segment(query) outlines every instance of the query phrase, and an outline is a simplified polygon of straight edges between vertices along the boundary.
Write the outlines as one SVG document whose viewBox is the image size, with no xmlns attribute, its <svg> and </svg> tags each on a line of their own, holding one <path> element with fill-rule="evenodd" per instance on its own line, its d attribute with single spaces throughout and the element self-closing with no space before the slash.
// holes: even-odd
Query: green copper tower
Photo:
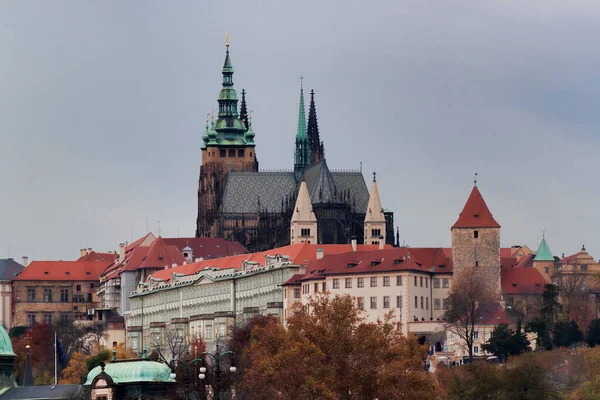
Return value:
<svg viewBox="0 0 600 400">
<path fill-rule="evenodd" d="M 237 105 L 238 101 L 237 95 L 233 85 L 233 69 L 229 53 L 229 41 L 226 42 L 226 55 L 222 71 L 223 79 L 222 88 L 219 94 L 218 101 L 219 107 L 217 120 L 214 129 L 217 133 L 215 140 L 219 145 L 234 146 L 246 146 L 245 135 L 247 129 L 246 125 L 239 117 Z M 212 139 L 209 144 L 213 143 Z"/>
<path fill-rule="evenodd" d="M 301 84 L 299 109 L 297 133 L 295 142 L 296 144 L 295 152 L 294 169 L 296 180 L 299 181 L 303 171 L 311 165 L 311 153 L 307 131 L 304 96 L 303 91 L 303 85 Z"/>
</svg>

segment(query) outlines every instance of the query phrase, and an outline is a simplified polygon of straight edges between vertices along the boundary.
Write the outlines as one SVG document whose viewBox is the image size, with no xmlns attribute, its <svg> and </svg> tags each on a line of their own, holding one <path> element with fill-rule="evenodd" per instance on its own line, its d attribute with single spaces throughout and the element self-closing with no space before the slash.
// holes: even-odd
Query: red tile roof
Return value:
<svg viewBox="0 0 600 400">
<path fill-rule="evenodd" d="M 488 208 L 477 186 L 475 186 L 472 191 L 458 219 L 452 228 L 500 228 L 500 225 L 496 222 Z"/>
<path fill-rule="evenodd" d="M 91 262 L 79 261 L 32 261 L 15 279 L 15 281 L 97 281 L 99 276 L 109 263 L 102 261 Z"/>
<path fill-rule="evenodd" d="M 101 253 L 93 251 L 91 251 L 84 256 L 79 258 L 77 261 L 82 261 L 86 262 L 89 261 L 102 261 L 111 263 L 115 261 L 116 255 L 112 253 Z"/>
<path fill-rule="evenodd" d="M 519 295 L 527 295 L 531 294 L 538 295 L 543 293 L 544 287 L 546 281 L 537 269 L 533 268 L 501 268 L 501 280 L 502 290 L 504 294 Z"/>
<path fill-rule="evenodd" d="M 402 247 L 366 252 L 352 252 L 327 256 L 321 259 L 310 262 L 307 267 L 307 272 L 303 280 L 323 279 L 327 276 L 332 275 L 339 275 L 363 273 L 386 272 L 409 270 L 431 273 L 431 266 L 422 264 L 413 253 L 415 249 L 411 248 Z"/>
<path fill-rule="evenodd" d="M 143 246 L 145 247 L 139 246 L 133 250 L 123 270 L 126 271 L 134 271 L 139 269 L 158 268 L 170 267 L 174 264 L 178 265 L 182 265 L 185 259 L 179 249 L 174 246 L 167 246 L 163 238 L 159 236 L 157 239 L 155 239 L 149 247 Z"/>
<path fill-rule="evenodd" d="M 229 241 L 222 238 L 163 238 L 165 244 L 169 246 L 176 246 L 182 254 L 184 248 L 189 247 L 194 259 L 198 258 L 211 259 L 248 253 L 245 247 L 236 241 Z"/>
<path fill-rule="evenodd" d="M 301 243 L 273 249 L 262 252 L 206 260 L 161 270 L 152 274 L 152 278 L 170 281 L 172 272 L 185 275 L 191 275 L 207 268 L 213 268 L 224 269 L 231 268 L 240 269 L 244 261 L 258 262 L 260 265 L 264 265 L 266 255 L 274 256 L 278 254 L 288 256 L 295 264 L 304 265 L 316 258 L 316 251 L 314 247 L 307 243 Z"/>
</svg>

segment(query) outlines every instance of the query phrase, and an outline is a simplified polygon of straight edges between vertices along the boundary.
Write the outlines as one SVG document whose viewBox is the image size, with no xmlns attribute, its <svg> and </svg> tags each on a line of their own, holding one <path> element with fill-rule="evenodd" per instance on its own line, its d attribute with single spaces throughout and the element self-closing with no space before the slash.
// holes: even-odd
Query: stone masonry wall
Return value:
<svg viewBox="0 0 600 400">
<path fill-rule="evenodd" d="M 478 265 L 478 268 L 485 271 L 497 292 L 499 298 L 500 296 L 500 228 L 454 228 L 452 231 L 452 246 L 453 270 L 456 278 L 464 271 Z M 478 238 L 475 238 L 475 231 L 478 231 Z"/>
</svg>

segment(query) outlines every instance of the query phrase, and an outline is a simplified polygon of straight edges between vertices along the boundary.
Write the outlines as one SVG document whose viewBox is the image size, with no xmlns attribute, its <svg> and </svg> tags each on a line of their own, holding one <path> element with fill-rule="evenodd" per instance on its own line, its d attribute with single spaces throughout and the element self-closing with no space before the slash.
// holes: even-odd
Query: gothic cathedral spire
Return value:
<svg viewBox="0 0 600 400">
<path fill-rule="evenodd" d="M 299 110 L 297 132 L 295 142 L 296 147 L 295 148 L 294 169 L 296 180 L 299 181 L 304 169 L 311 165 L 311 150 L 309 144 L 309 139 L 307 135 L 307 130 L 305 108 L 303 89 L 303 85 L 301 83 Z"/>
<path fill-rule="evenodd" d="M 320 138 L 317 119 L 316 110 L 314 99 L 314 90 L 311 90 L 311 97 L 309 109 L 307 132 L 311 153 L 311 160 L 313 164 L 325 158 L 324 155 L 324 150 L 323 143 Z"/>
<path fill-rule="evenodd" d="M 249 126 L 248 114 L 245 95 L 246 93 L 245 89 L 242 89 L 241 93 L 242 95 L 240 109 L 240 120 L 245 124 L 246 128 L 247 130 Z"/>
<path fill-rule="evenodd" d="M 302 179 L 299 189 L 292 217 L 290 223 L 290 244 L 295 244 L 305 242 L 316 244 L 318 236 L 317 231 L 317 220 L 312 205 L 306 182 Z"/>
<path fill-rule="evenodd" d="M 382 205 L 376 180 L 376 174 L 374 171 L 373 176 L 372 188 L 369 199 L 364 222 L 364 231 L 365 229 L 364 240 L 364 244 L 375 244 L 384 245 L 386 242 L 386 221 Z"/>
</svg>

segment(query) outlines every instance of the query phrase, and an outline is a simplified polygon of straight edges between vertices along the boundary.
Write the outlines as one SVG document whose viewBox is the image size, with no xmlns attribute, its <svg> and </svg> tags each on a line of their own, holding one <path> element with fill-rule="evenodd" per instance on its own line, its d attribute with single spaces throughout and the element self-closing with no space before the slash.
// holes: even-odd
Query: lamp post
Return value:
<svg viewBox="0 0 600 400">
<path fill-rule="evenodd" d="M 216 342 L 216 351 L 213 353 L 207 351 L 200 353 L 199 357 L 189 360 L 189 347 L 186 351 L 186 359 L 185 361 L 175 358 L 172 362 L 172 369 L 171 376 L 172 380 L 176 378 L 175 368 L 177 363 L 181 363 L 185 369 L 184 382 L 186 400 L 190 391 L 189 387 L 190 383 L 189 371 L 192 364 L 199 362 L 201 366 L 199 369 L 199 373 L 198 377 L 203 381 L 206 377 L 207 369 L 205 365 L 205 357 L 208 356 L 212 357 L 215 363 L 215 382 L 213 390 L 213 400 L 221 400 L 220 393 L 220 376 L 222 371 L 221 364 L 222 359 L 226 356 L 231 357 L 231 364 L 229 370 L 232 374 L 236 372 L 234 353 L 233 351 L 228 351 L 221 353 L 219 350 L 219 342 L 217 337 Z"/>
</svg>

